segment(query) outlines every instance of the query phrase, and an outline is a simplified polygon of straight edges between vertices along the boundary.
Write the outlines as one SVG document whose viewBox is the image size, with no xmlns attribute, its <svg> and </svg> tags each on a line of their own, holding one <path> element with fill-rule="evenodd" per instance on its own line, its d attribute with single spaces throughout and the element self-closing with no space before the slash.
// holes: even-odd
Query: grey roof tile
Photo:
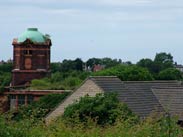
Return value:
<svg viewBox="0 0 183 137">
<path fill-rule="evenodd" d="M 152 89 L 153 92 L 158 99 L 161 104 L 166 111 L 170 112 L 171 115 L 178 115 L 179 119 L 179 120 L 183 120 L 183 88 L 172 88 L 168 87 L 170 88 L 156 88 Z"/>
<path fill-rule="evenodd" d="M 100 76 L 98 77 L 90 77 L 90 79 L 94 81 L 98 86 L 104 90 L 104 92 L 109 92 L 116 91 L 118 95 L 119 100 L 127 104 L 130 109 L 134 112 L 141 117 L 146 117 L 152 113 L 155 112 L 164 112 L 165 107 L 161 107 L 164 105 L 160 104 L 161 103 L 167 102 L 166 97 L 165 95 L 169 94 L 169 95 L 173 94 L 166 91 L 162 93 L 157 91 L 152 92 L 152 89 L 158 89 L 156 88 L 162 89 L 171 88 L 176 90 L 180 88 L 182 91 L 182 97 L 177 97 L 176 95 L 176 99 L 181 98 L 178 100 L 182 99 L 183 101 L 183 89 L 181 89 L 181 83 L 177 81 L 122 81 L 118 78 L 114 76 L 106 77 Z M 174 101 L 172 107 L 178 103 L 179 102 Z M 177 112 L 176 106 L 174 110 L 175 111 L 176 110 Z M 160 98 L 163 101 L 159 101 Z M 183 111 L 183 107 L 181 111 L 182 113 Z M 157 94 L 153 93 L 156 92 Z"/>
</svg>

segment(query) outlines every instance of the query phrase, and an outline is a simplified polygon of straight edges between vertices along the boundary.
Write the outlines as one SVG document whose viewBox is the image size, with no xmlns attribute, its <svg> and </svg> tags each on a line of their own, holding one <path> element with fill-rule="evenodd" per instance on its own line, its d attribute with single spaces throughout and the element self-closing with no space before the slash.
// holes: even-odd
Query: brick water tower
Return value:
<svg viewBox="0 0 183 137">
<path fill-rule="evenodd" d="M 28 28 L 25 32 L 20 35 L 17 39 L 14 39 L 12 44 L 13 46 L 13 61 L 12 80 L 11 85 L 14 86 L 22 86 L 28 84 L 30 84 L 31 80 L 35 79 L 39 79 L 49 75 L 50 73 L 50 54 L 51 40 L 49 36 L 50 35 L 43 35 L 43 34 L 39 32 L 37 28 Z"/>
</svg>

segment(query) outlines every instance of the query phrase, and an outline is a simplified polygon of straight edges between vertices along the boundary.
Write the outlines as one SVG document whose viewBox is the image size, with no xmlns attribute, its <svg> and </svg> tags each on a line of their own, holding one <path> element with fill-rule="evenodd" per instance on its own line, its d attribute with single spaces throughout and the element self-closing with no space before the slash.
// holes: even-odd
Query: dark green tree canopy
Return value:
<svg viewBox="0 0 183 137">
<path fill-rule="evenodd" d="M 89 67 L 93 69 L 94 65 L 98 65 L 101 64 L 99 65 L 104 65 L 106 69 L 107 68 L 113 67 L 122 63 L 122 60 L 121 59 L 117 60 L 119 59 L 113 59 L 106 57 L 104 58 L 99 59 L 101 58 L 92 58 L 88 60 L 87 59 L 86 66 Z"/>
<path fill-rule="evenodd" d="M 151 59 L 145 58 L 147 59 L 141 59 L 138 63 L 137 61 L 137 66 L 140 66 L 146 68 L 150 71 L 152 72 L 153 71 L 152 67 L 153 69 L 153 61 Z"/>
<path fill-rule="evenodd" d="M 162 70 L 159 74 L 159 79 L 162 80 L 181 80 L 182 78 L 182 73 L 178 70 L 174 68 L 167 68 L 169 69 Z"/>
<path fill-rule="evenodd" d="M 120 65 L 107 69 L 94 73 L 94 75 L 101 76 L 117 76 L 123 81 L 144 81 L 153 80 L 153 78 L 150 72 L 145 68 L 139 67 L 135 65 L 125 66 L 127 65 Z"/>
<path fill-rule="evenodd" d="M 161 52 L 162 53 L 157 53 L 154 60 L 148 59 L 149 58 L 145 59 L 141 59 L 138 63 L 137 61 L 137 65 L 148 69 L 154 76 L 157 80 L 158 78 L 157 74 L 159 73 L 159 72 L 168 68 L 173 68 L 174 66 L 173 56 L 169 53 Z"/>
<path fill-rule="evenodd" d="M 173 63 L 174 61 L 173 62 L 173 57 L 170 53 L 160 52 L 162 53 L 157 53 L 154 60 L 155 62 L 166 63 L 168 62 Z"/>
</svg>

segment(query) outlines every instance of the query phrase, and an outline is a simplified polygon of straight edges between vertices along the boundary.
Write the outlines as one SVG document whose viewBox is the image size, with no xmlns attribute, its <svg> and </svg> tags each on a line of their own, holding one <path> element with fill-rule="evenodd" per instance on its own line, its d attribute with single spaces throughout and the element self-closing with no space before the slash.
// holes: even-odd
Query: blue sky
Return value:
<svg viewBox="0 0 183 137">
<path fill-rule="evenodd" d="M 0 0 L 0 29 L 0 60 L 6 60 L 12 57 L 12 40 L 17 37 L 29 27 L 38 27 L 40 32 L 50 34 L 53 44 L 51 61 L 61 61 L 64 59 L 74 59 L 78 57 L 83 59 L 84 61 L 93 57 L 103 57 L 120 58 L 124 61 L 129 61 L 135 62 L 142 58 L 153 58 L 157 52 L 169 52 L 174 56 L 174 60 L 183 64 L 183 0 L 39 0 L 35 1 L 31 0 Z"/>
</svg>

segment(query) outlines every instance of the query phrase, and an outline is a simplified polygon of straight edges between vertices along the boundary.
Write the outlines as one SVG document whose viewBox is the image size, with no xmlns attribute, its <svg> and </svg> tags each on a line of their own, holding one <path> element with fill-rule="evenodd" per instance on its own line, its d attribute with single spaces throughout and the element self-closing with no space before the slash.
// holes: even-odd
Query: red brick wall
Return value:
<svg viewBox="0 0 183 137">
<path fill-rule="evenodd" d="M 35 79 L 39 79 L 49 75 L 50 73 L 50 51 L 51 41 L 47 43 L 38 44 L 33 43 L 28 40 L 23 43 L 13 43 L 13 54 L 14 68 L 12 71 L 12 86 L 24 85 L 25 84 L 28 82 L 30 83 L 31 80 Z"/>
<path fill-rule="evenodd" d="M 49 75 L 49 72 L 13 72 L 12 77 L 12 86 L 21 85 L 23 85 L 27 83 L 28 82 L 29 82 L 34 79 L 39 79 Z"/>
</svg>

